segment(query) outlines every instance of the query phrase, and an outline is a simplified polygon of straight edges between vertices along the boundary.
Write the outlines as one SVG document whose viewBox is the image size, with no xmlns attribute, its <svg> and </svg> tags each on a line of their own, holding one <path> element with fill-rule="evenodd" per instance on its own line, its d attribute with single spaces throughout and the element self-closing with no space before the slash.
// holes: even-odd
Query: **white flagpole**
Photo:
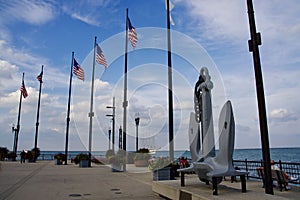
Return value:
<svg viewBox="0 0 300 200">
<path fill-rule="evenodd" d="M 126 154 L 126 129 L 127 109 L 128 104 L 127 97 L 127 60 L 128 42 L 128 7 L 126 10 L 126 25 L 125 48 L 125 58 L 124 75 L 124 93 L 123 110 L 123 149 L 125 153 L 125 160 L 126 160 L 124 165 L 123 166 L 123 170 L 126 171 L 126 163 L 127 159 Z"/>
<path fill-rule="evenodd" d="M 171 50 L 171 46 L 170 19 L 170 15 L 169 0 L 167 0 L 167 31 L 168 49 L 168 94 L 169 112 L 169 152 L 170 160 L 173 161 L 174 161 L 174 140 L 173 115 L 173 104 L 172 77 L 172 67 Z"/>
<path fill-rule="evenodd" d="M 96 41 L 97 37 L 95 35 L 94 48 L 93 63 L 92 74 L 92 78 L 91 93 L 90 110 L 90 111 L 88 116 L 90 117 L 89 132 L 89 156 L 90 160 L 89 165 L 91 165 L 91 160 L 92 144 L 92 124 L 94 115 L 93 108 L 93 101 L 94 85 L 94 80 L 95 66 L 95 62 L 96 46 Z"/>
</svg>

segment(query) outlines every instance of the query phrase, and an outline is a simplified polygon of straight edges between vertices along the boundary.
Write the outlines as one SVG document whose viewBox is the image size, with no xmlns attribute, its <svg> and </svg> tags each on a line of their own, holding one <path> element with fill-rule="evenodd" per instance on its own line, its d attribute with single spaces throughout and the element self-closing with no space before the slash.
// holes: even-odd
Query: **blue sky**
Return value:
<svg viewBox="0 0 300 200">
<path fill-rule="evenodd" d="M 0 0 L 0 111 L 0 145 L 12 149 L 13 143 L 12 124 L 17 124 L 17 118 L 22 72 L 25 72 L 25 82 L 29 97 L 22 101 L 21 128 L 18 149 L 32 149 L 34 140 L 39 83 L 36 78 L 44 64 L 44 79 L 42 94 L 38 145 L 41 150 L 64 150 L 65 138 L 66 116 L 71 58 L 71 52 L 74 51 L 76 59 L 84 69 L 86 77 L 84 82 L 73 78 L 69 150 L 84 150 L 88 148 L 87 143 L 92 53 L 93 44 L 95 35 L 105 55 L 109 66 L 104 72 L 103 66 L 96 65 L 94 110 L 95 114 L 93 130 L 93 150 L 107 150 L 107 131 L 110 126 L 110 120 L 104 115 L 112 112 L 105 107 L 112 104 L 112 97 L 116 96 L 117 130 L 122 124 L 123 79 L 125 39 L 125 10 L 129 7 L 129 16 L 138 33 L 139 40 L 135 51 L 129 46 L 128 101 L 128 150 L 134 150 L 135 131 L 134 118 L 136 113 L 140 113 L 141 120 L 140 133 L 142 138 L 140 142 L 141 146 L 167 149 L 168 132 L 167 113 L 166 31 L 165 0 L 147 0 L 53 1 L 8 1 Z M 203 65 L 208 67 L 214 83 L 213 95 L 214 113 L 214 123 L 217 127 L 220 109 L 227 99 L 232 101 L 236 125 L 235 148 L 257 148 L 261 146 L 252 55 L 248 51 L 247 43 L 249 35 L 246 1 L 230 0 L 196 0 L 192 1 L 174 0 L 174 8 L 171 13 L 176 25 L 172 27 L 173 75 L 174 86 L 175 144 L 176 149 L 188 149 L 187 129 L 189 113 L 193 111 L 193 87 L 198 77 L 199 70 Z M 262 45 L 260 49 L 268 118 L 270 147 L 299 147 L 300 111 L 299 105 L 300 47 L 299 33 L 300 29 L 299 4 L 297 0 L 280 1 L 276 0 L 254 0 L 254 5 L 257 29 L 262 35 Z"/>
</svg>

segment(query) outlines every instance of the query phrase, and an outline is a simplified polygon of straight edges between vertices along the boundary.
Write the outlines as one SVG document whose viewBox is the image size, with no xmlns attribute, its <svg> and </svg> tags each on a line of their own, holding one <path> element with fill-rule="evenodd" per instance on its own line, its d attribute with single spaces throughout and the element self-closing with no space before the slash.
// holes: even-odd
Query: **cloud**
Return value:
<svg viewBox="0 0 300 200">
<path fill-rule="evenodd" d="M 1 59 L 5 60 L 11 63 L 25 67 L 29 69 L 35 68 L 38 62 L 39 63 L 46 63 L 46 59 L 30 54 L 30 53 L 23 50 L 12 48 L 6 41 L 2 40 L 0 40 L 0 45 Z"/>
<path fill-rule="evenodd" d="M 7 22 L 11 20 L 23 21 L 29 24 L 36 25 L 41 25 L 46 23 L 55 18 L 56 15 L 55 8 L 51 3 L 39 1 L 14 0 L 10 1 L 1 2 L 2 6 L 1 6 L 0 10 L 2 14 L 1 15 L 6 17 Z M 4 22 L 2 21 L 2 23 L 6 23 Z"/>
<path fill-rule="evenodd" d="M 251 128 L 248 126 L 241 125 L 237 124 L 236 126 L 236 130 L 239 134 L 239 132 L 244 133 L 242 132 L 247 132 L 251 131 Z"/>
<path fill-rule="evenodd" d="M 15 90 L 16 86 L 16 82 L 21 84 L 21 72 L 26 72 L 25 77 L 26 82 L 26 86 L 30 86 L 34 79 L 34 84 L 36 87 L 36 78 L 41 68 L 41 62 L 44 66 L 44 87 L 52 89 L 60 87 L 67 88 L 69 75 L 61 72 L 64 69 L 60 69 L 52 66 L 48 59 L 44 57 L 36 55 L 27 50 L 20 49 L 12 47 L 11 44 L 3 40 L 0 40 L 0 53 L 1 51 L 0 60 L 0 85 L 5 87 L 1 87 L 0 91 L 8 91 Z"/>
<path fill-rule="evenodd" d="M 8 88 L 12 89 L 11 81 L 14 80 L 14 74 L 18 71 L 18 67 L 17 66 L 12 64 L 7 61 L 3 60 L 0 59 L 0 95 L 2 96 L 4 91 L 8 89 Z"/>
<path fill-rule="evenodd" d="M 192 32 L 196 33 L 201 34 L 203 38 L 212 40 L 221 39 L 228 39 L 235 40 L 240 38 L 247 33 L 247 21 L 245 7 L 244 2 L 240 1 L 223 0 L 213 1 L 197 1 L 189 1 L 179 0 L 178 3 L 184 5 L 188 11 L 188 15 L 192 18 L 192 22 L 195 26 L 189 28 Z"/>
<path fill-rule="evenodd" d="M 204 1 L 200 0 L 192 1 L 177 0 L 176 3 L 183 7 L 186 11 L 189 17 L 189 22 L 181 24 L 189 33 L 211 51 L 219 52 L 224 55 L 223 49 L 226 48 L 232 53 L 248 50 L 247 41 L 250 37 L 249 26 L 246 2 L 244 1 L 221 0 L 215 1 Z M 299 12 L 300 6 L 297 0 L 282 1 L 276 0 L 271 1 L 255 1 L 254 6 L 257 31 L 261 33 L 262 37 L 262 49 L 261 53 L 264 61 L 267 66 L 281 65 L 283 66 L 288 64 L 300 62 L 300 59 L 297 53 L 300 51 L 300 42 L 298 38 L 300 31 Z M 218 49 L 218 45 L 223 47 Z"/>
<path fill-rule="evenodd" d="M 288 111 L 285 109 L 274 109 L 276 110 L 272 110 L 270 113 L 270 117 L 279 118 L 280 118 L 284 117 L 288 115 Z"/>
<path fill-rule="evenodd" d="M 271 122 L 286 122 L 293 121 L 297 120 L 297 118 L 294 113 L 289 112 L 287 109 L 279 108 L 277 109 L 275 109 L 270 112 L 269 117 Z"/>
<path fill-rule="evenodd" d="M 218 0 L 218 1 L 201 0 L 191 1 L 178 0 L 175 2 L 185 7 L 189 11 L 188 14 L 193 19 L 193 23 L 197 25 L 196 30 L 194 26 L 193 28 L 195 31 L 203 33 L 210 38 L 228 38 L 236 40 L 238 38 L 244 37 L 249 35 L 249 25 L 247 11 L 247 6 L 245 1 Z M 254 8 L 257 27 L 258 31 L 262 31 L 264 33 L 268 33 L 269 36 L 278 37 L 284 29 L 287 32 L 299 32 L 299 22 L 298 17 L 299 5 L 297 0 L 292 0 L 285 2 L 277 0 L 271 1 L 258 1 L 254 2 Z M 283 7 L 287 9 L 280 9 Z"/>
<path fill-rule="evenodd" d="M 88 15 L 81 15 L 78 13 L 72 13 L 71 16 L 73 18 L 81 21 L 87 24 L 96 26 L 100 26 L 100 21 L 96 20 L 92 14 L 92 16 Z"/>
<path fill-rule="evenodd" d="M 104 20 L 103 19 L 106 14 L 106 12 L 111 12 L 108 14 L 112 14 L 115 11 L 118 4 L 117 1 L 109 1 L 105 0 L 97 1 L 85 1 L 79 0 L 74 3 L 70 4 L 69 2 L 63 3 L 62 8 L 63 12 L 64 12 L 72 17 L 72 18 L 93 26 L 99 26 L 103 24 L 103 23 L 107 23 L 108 19 Z M 77 8 L 80 7 L 80 9 Z"/>
</svg>

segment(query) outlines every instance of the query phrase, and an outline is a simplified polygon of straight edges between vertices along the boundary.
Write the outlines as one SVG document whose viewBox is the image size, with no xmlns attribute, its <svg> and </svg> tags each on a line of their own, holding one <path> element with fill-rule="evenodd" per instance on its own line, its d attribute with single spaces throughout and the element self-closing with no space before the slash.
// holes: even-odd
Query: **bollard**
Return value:
<svg viewBox="0 0 300 200">
<path fill-rule="evenodd" d="M 184 178 L 185 174 L 182 170 L 181 172 L 181 186 L 184 187 L 185 185 L 185 176 Z"/>
</svg>

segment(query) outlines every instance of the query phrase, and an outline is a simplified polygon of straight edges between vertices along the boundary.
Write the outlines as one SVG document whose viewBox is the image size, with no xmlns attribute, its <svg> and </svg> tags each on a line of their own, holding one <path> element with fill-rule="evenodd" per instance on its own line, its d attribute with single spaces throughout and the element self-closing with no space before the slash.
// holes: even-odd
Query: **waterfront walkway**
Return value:
<svg viewBox="0 0 300 200">
<path fill-rule="evenodd" d="M 164 195 L 174 199 L 181 197 L 181 199 L 231 199 L 251 199 L 255 200 L 260 199 L 299 199 L 300 192 L 300 188 L 296 186 L 292 186 L 292 190 L 280 192 L 278 188 L 274 188 L 275 195 L 265 195 L 261 182 L 255 181 L 247 180 L 247 193 L 240 193 L 240 183 L 232 183 L 229 181 L 223 181 L 218 189 L 219 195 L 214 197 L 212 194 L 211 185 L 208 186 L 198 180 L 197 175 L 186 175 L 186 187 L 180 187 L 180 179 L 173 181 L 166 181 L 152 182 L 152 173 L 145 168 L 137 168 L 132 165 L 127 165 L 127 173 L 112 172 L 108 166 L 100 165 L 94 165 L 90 168 L 79 168 L 78 165 L 71 164 L 65 165 L 54 165 L 54 161 L 39 161 L 36 163 L 29 163 L 21 164 L 18 162 L 1 162 L 0 181 L 0 200 L 8 199 L 9 200 L 28 199 L 32 200 L 37 199 L 49 200 L 50 199 L 66 199 L 70 200 L 85 199 L 134 199 L 150 200 L 153 199 L 163 199 L 158 194 Z"/>
<path fill-rule="evenodd" d="M 114 199 L 135 200 L 145 199 L 150 200 L 161 199 L 156 193 L 152 192 L 152 181 L 150 172 L 145 173 L 146 168 L 142 168 L 134 170 L 128 165 L 128 172 L 124 173 L 116 172 L 113 173 L 108 166 L 100 165 L 94 165 L 90 168 L 81 168 L 77 165 L 72 164 L 64 165 L 55 165 L 53 161 L 39 161 L 36 163 L 29 163 L 21 164 L 18 162 L 1 162 L 2 168 L 0 172 L 0 200 L 58 200 L 68 200 L 89 199 L 106 200 Z"/>
</svg>

